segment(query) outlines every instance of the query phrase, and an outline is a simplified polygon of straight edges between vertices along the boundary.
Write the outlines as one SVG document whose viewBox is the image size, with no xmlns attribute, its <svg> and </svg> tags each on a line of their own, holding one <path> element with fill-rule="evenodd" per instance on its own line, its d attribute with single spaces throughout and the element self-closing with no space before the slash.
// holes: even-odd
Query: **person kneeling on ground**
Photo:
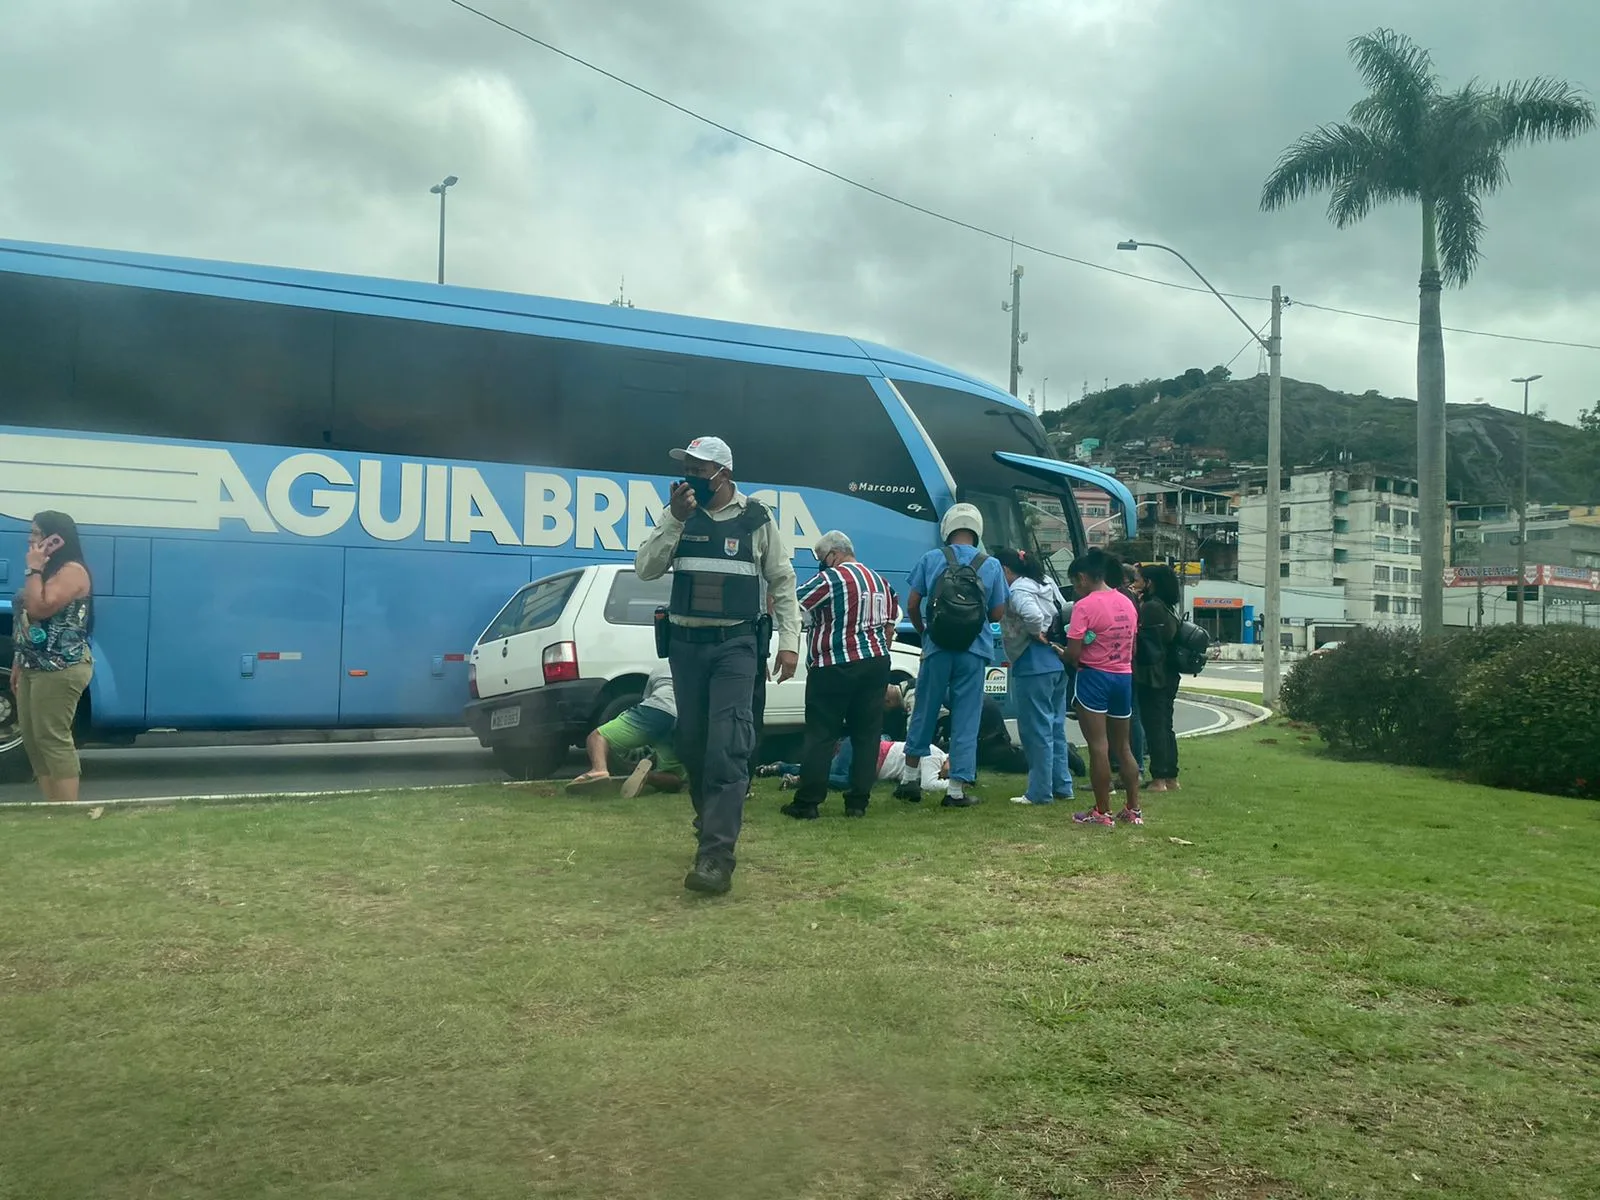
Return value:
<svg viewBox="0 0 1600 1200">
<path fill-rule="evenodd" d="M 682 788 L 684 770 L 671 749 L 676 718 L 676 706 L 670 664 L 662 663 L 647 678 L 645 693 L 641 701 L 591 732 L 585 742 L 591 768 L 568 784 L 567 791 L 579 794 L 598 794 L 617 788 L 620 782 L 610 774 L 608 756 L 610 752 L 623 753 L 646 751 L 628 778 L 620 783 L 620 794 L 631 799 L 647 786 L 657 791 L 675 793 Z"/>
</svg>

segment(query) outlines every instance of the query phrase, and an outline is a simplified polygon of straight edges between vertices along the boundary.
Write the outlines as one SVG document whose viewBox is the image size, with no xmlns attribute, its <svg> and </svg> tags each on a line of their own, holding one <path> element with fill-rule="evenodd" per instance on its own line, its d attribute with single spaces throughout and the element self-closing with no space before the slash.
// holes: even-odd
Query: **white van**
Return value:
<svg viewBox="0 0 1600 1200">
<path fill-rule="evenodd" d="M 469 727 L 512 778 L 538 778 L 551 774 L 591 731 L 641 700 L 647 674 L 659 664 L 654 641 L 654 612 L 668 603 L 672 574 L 651 582 L 639 579 L 631 566 L 608 564 L 586 566 L 539 579 L 518 590 L 477 640 L 469 659 L 469 686 L 472 698 L 464 713 Z M 764 723 L 767 736 L 798 733 L 804 728 L 804 651 L 794 680 L 767 686 Z M 893 680 L 914 681 L 920 656 L 916 647 L 897 644 L 893 650 Z"/>
</svg>

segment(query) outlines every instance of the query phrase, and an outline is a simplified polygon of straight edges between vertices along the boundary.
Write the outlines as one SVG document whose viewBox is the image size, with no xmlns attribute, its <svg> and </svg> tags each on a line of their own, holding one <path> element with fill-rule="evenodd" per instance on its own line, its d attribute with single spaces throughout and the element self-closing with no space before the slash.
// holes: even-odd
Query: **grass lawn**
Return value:
<svg viewBox="0 0 1600 1200">
<path fill-rule="evenodd" d="M 1074 829 L 1066 809 L 1018 809 L 1000 780 L 970 812 L 882 801 L 864 822 L 790 823 L 765 785 L 749 813 L 734 895 L 698 901 L 680 891 L 690 845 L 686 799 L 587 802 L 503 787 L 329 801 L 0 817 L 0 1197 L 194 1197 L 953 1198 L 1592 1197 L 1600 1194 L 1600 805 L 1478 789 L 1415 772 L 1329 762 L 1280 722 L 1182 745 L 1187 790 L 1147 799 L 1145 829 Z"/>
</svg>

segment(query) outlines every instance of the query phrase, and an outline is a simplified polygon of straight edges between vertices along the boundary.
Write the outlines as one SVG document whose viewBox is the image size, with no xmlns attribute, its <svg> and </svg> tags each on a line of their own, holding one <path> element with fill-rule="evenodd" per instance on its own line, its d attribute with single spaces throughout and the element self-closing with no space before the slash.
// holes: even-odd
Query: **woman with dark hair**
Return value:
<svg viewBox="0 0 1600 1200">
<path fill-rule="evenodd" d="M 1138 635 L 1134 671 L 1135 695 L 1150 754 L 1151 791 L 1178 791 L 1178 753 L 1174 725 L 1174 706 L 1180 680 L 1173 651 L 1180 625 L 1181 595 L 1177 575 L 1169 565 L 1151 564 L 1140 568 Z"/>
<path fill-rule="evenodd" d="M 1114 559 L 1115 569 L 1107 578 L 1107 584 L 1129 599 L 1137 611 L 1140 602 L 1139 595 L 1143 585 L 1140 574 L 1141 568 L 1138 563 L 1122 563 Z M 1135 687 L 1133 701 L 1133 710 L 1129 728 L 1131 750 L 1142 777 L 1145 765 L 1147 746 L 1146 732 L 1142 716 L 1139 693 Z M 1119 788 L 1119 780 L 1113 779 L 1113 789 Z"/>
<path fill-rule="evenodd" d="M 1121 564 L 1101 550 L 1093 549 L 1072 562 L 1068 572 L 1078 596 L 1067 631 L 1066 655 L 1077 668 L 1073 701 L 1090 753 L 1090 773 L 1095 795 L 1094 808 L 1073 815 L 1074 822 L 1112 826 L 1117 819 L 1133 825 L 1143 825 L 1139 801 L 1139 770 L 1128 739 L 1133 707 L 1132 671 L 1138 612 L 1128 597 L 1107 582 L 1121 577 Z M 1111 762 L 1117 762 L 1126 794 L 1123 810 L 1113 819 L 1110 810 Z"/>
<path fill-rule="evenodd" d="M 35 515 L 30 532 L 24 586 L 15 598 L 10 686 L 17 703 L 18 723 L 27 756 L 46 801 L 75 801 L 78 797 L 80 766 L 72 732 L 79 700 L 93 675 L 89 639 L 91 621 L 92 585 L 76 523 L 65 513 L 44 511 Z"/>
<path fill-rule="evenodd" d="M 1018 728 L 1028 767 L 1026 794 L 1013 798 L 1013 803 L 1039 805 L 1074 797 L 1066 731 L 1068 677 L 1066 667 L 1051 641 L 1061 642 L 1067 604 L 1055 582 L 1047 577 L 1041 562 L 1019 550 L 995 551 L 1011 590 L 1002 622 L 1004 648 L 1010 668 L 1011 689 L 1017 705 Z"/>
</svg>

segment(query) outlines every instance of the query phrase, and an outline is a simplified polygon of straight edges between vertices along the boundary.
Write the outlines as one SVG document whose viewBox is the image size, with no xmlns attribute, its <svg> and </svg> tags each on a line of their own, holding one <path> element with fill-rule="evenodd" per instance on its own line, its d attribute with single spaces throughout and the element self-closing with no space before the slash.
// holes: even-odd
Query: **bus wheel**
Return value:
<svg viewBox="0 0 1600 1200">
<path fill-rule="evenodd" d="M 565 757 L 567 748 L 548 741 L 529 744 L 506 744 L 493 746 L 490 751 L 496 764 L 512 780 L 535 780 L 549 778 Z"/>
<path fill-rule="evenodd" d="M 18 718 L 17 702 L 10 690 L 10 654 L 6 653 L 5 662 L 0 664 L 0 782 L 25 781 L 31 777 L 31 770 L 24 750 Z"/>
</svg>

